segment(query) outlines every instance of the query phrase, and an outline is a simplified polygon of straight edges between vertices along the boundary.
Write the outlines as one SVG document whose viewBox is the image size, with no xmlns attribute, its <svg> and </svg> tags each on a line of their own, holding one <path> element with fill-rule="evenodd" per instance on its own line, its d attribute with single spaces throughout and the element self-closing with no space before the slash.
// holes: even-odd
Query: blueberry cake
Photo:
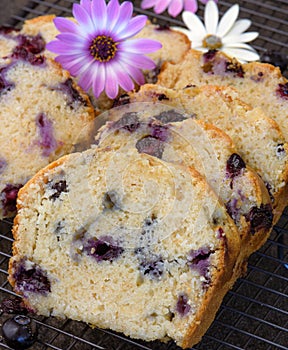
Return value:
<svg viewBox="0 0 288 350">
<path fill-rule="evenodd" d="M 145 153 L 169 162 L 195 167 L 206 180 L 225 205 L 228 212 L 237 226 L 242 244 L 241 253 L 239 257 L 239 270 L 245 270 L 245 263 L 249 256 L 265 242 L 271 230 L 273 219 L 272 207 L 268 192 L 262 180 L 246 165 L 229 137 L 216 127 L 203 121 L 194 119 L 193 114 L 183 113 L 163 104 L 141 102 L 128 104 L 106 112 L 107 123 L 101 127 L 96 136 L 96 144 L 100 147 L 109 149 L 121 153 L 133 148 L 140 153 Z"/>
<path fill-rule="evenodd" d="M 94 127 L 95 112 L 88 98 L 72 80 L 68 72 L 62 70 L 59 65 L 40 54 L 35 53 L 33 44 L 28 44 L 23 38 L 23 46 L 19 45 L 15 47 L 9 57 L 0 59 L 0 117 L 1 121 L 0 140 L 0 218 L 11 216 L 15 214 L 16 196 L 20 187 L 40 169 L 63 155 L 74 151 L 76 147 L 87 147 Z"/>
<path fill-rule="evenodd" d="M 275 120 L 278 124 L 285 138 L 286 142 L 288 141 L 288 125 L 287 121 L 288 113 L 288 81 L 281 73 L 279 68 L 267 63 L 254 62 L 243 64 L 239 63 L 235 58 L 232 59 L 221 52 L 216 50 L 205 53 L 190 49 L 186 54 L 182 61 L 179 65 L 172 65 L 167 63 L 162 75 L 158 82 L 166 87 L 183 88 L 189 84 L 204 85 L 202 84 L 228 85 L 237 88 L 241 98 L 245 102 L 254 107 L 261 107 L 265 112 L 267 116 Z"/>
<path fill-rule="evenodd" d="M 14 238 L 13 253 L 9 266 L 9 280 L 16 292 L 22 295 L 25 304 L 40 315 L 65 317 L 86 322 L 91 325 L 114 330 L 132 337 L 150 341 L 158 339 L 165 342 L 172 338 L 180 347 L 187 348 L 198 342 L 211 323 L 224 296 L 232 285 L 233 270 L 239 253 L 240 244 L 235 225 L 206 182 L 194 169 L 173 164 L 147 154 L 132 151 L 118 152 L 107 149 L 94 148 L 81 153 L 76 153 L 65 156 L 38 172 L 19 192 L 18 210 L 13 229 Z"/>
<path fill-rule="evenodd" d="M 288 146 L 277 124 L 273 119 L 267 117 L 260 108 L 252 108 L 239 99 L 239 94 L 234 88 L 207 85 L 199 86 L 188 86 L 183 89 L 172 89 L 166 88 L 160 85 L 145 84 L 138 92 L 129 93 L 129 98 L 125 101 L 136 102 L 145 101 L 147 102 L 162 103 L 184 111 L 186 114 L 192 114 L 198 120 L 203 120 L 213 124 L 221 129 L 231 137 L 245 163 L 256 171 L 262 178 L 269 192 L 273 206 L 274 220 L 275 224 L 281 215 L 283 210 L 287 204 L 288 168 Z"/>
</svg>

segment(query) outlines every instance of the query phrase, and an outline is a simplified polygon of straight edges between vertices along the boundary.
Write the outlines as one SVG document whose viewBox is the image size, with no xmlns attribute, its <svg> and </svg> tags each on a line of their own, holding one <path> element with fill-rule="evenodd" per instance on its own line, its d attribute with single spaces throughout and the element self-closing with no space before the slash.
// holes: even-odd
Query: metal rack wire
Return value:
<svg viewBox="0 0 288 350">
<path fill-rule="evenodd" d="M 226 296 L 215 320 L 201 342 L 192 348 L 199 350 L 231 350 L 235 349 L 272 350 L 288 349 L 288 207 L 286 209 L 266 244 L 257 252 L 250 257 L 247 275 L 243 278 L 238 280 L 234 287 Z M 158 342 L 148 343 L 132 340 L 108 330 L 93 329 L 82 323 L 69 320 L 58 320 L 53 318 L 35 317 L 39 330 L 38 340 L 33 346 L 33 350 L 53 349 L 58 350 L 90 350 L 95 349 L 118 350 L 174 350 L 178 349 L 173 343 L 163 344 Z M 240 6 L 240 17 L 251 19 L 253 23 L 251 29 L 260 32 L 259 37 L 253 42 L 253 46 L 262 54 L 267 50 L 271 50 L 288 57 L 288 1 L 284 0 L 273 1 L 261 0 L 244 0 L 238 2 Z M 26 19 L 45 14 L 55 14 L 59 16 L 67 16 L 71 15 L 72 0 L 30 0 L 23 9 L 8 20 L 7 25 L 20 26 Z M 5 298 L 15 295 L 7 281 L 7 270 L 13 240 L 11 232 L 12 222 L 4 219 L 0 224 L 0 302 Z M 153 22 L 172 25 L 182 25 L 180 18 L 172 19 L 165 15 L 156 15 L 152 12 L 140 10 L 140 1 L 135 1 L 135 12 L 147 14 Z M 235 2 L 219 1 L 220 14 L 224 12 Z M 0 348 L 10 349 L 5 343 L 0 337 Z M 0 323 L 4 322 L 6 316 L 0 313 Z M 199 10 L 199 14 L 203 16 L 203 5 Z"/>
</svg>

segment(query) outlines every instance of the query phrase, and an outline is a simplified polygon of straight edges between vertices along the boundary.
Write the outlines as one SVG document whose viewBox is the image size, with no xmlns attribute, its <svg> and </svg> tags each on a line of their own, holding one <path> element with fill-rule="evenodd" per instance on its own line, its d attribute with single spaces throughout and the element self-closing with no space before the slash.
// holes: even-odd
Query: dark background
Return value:
<svg viewBox="0 0 288 350">
<path fill-rule="evenodd" d="M 17 13 L 17 9 L 19 9 L 28 3 L 28 0 L 0 0 L 0 23 L 1 25 L 5 24 L 12 15 Z"/>
</svg>

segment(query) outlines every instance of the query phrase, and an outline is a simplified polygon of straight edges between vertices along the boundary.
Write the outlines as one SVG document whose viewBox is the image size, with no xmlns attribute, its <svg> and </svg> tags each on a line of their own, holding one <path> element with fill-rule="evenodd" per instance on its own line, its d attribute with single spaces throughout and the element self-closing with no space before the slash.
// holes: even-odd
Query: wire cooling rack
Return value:
<svg viewBox="0 0 288 350">
<path fill-rule="evenodd" d="M 215 320 L 200 343 L 192 348 L 199 350 L 229 350 L 233 349 L 256 350 L 273 350 L 288 349 L 288 207 L 274 229 L 270 238 L 264 246 L 250 257 L 247 274 L 244 278 L 238 280 L 233 288 L 226 296 Z M 58 350 L 90 350 L 94 349 L 117 350 L 180 350 L 172 343 L 164 344 L 157 342 L 147 343 L 129 339 L 120 334 L 106 330 L 92 329 L 84 323 L 67 320 L 58 320 L 53 318 L 35 317 L 39 330 L 38 341 L 32 346 L 33 350 L 53 349 Z M 276 53 L 287 59 L 288 51 L 288 1 L 247 0 L 238 2 L 240 6 L 240 18 L 250 18 L 252 22 L 251 30 L 256 30 L 261 34 L 253 43 L 253 47 L 262 55 L 267 51 Z M 32 0 L 4 24 L 20 27 L 24 20 L 45 14 L 55 14 L 59 16 L 71 16 L 72 0 Z M 13 240 L 11 232 L 12 221 L 7 220 L 0 222 L 0 302 L 5 298 L 13 298 L 14 294 L 7 280 L 7 270 Z M 166 15 L 156 15 L 151 12 L 140 10 L 140 1 L 135 1 L 135 12 L 147 14 L 153 22 L 172 25 L 183 25 L 180 18 L 172 19 Z M 220 14 L 226 11 L 234 2 L 219 1 Z M 0 338 L 0 348 L 9 349 L 5 342 Z M 0 313 L 0 323 L 4 322 L 6 316 Z M 200 4 L 199 15 L 203 16 L 203 6 Z"/>
</svg>

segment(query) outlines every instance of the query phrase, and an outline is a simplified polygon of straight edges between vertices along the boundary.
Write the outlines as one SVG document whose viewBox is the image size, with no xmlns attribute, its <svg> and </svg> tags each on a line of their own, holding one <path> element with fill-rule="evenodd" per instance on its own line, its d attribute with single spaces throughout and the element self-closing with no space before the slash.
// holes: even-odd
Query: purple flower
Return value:
<svg viewBox="0 0 288 350">
<path fill-rule="evenodd" d="M 197 0 L 143 0 L 141 4 L 142 9 L 147 9 L 153 7 L 154 7 L 154 9 L 155 13 L 159 14 L 163 12 L 168 8 L 168 13 L 173 17 L 175 17 L 180 14 L 183 9 L 190 12 L 194 13 L 198 10 L 198 5 Z M 206 4 L 208 0 L 200 0 L 202 4 Z M 217 0 L 214 1 L 217 2 Z"/>
<path fill-rule="evenodd" d="M 119 86 L 126 91 L 134 89 L 134 81 L 140 85 L 145 83 L 142 69 L 153 69 L 155 65 L 152 59 L 144 55 L 160 49 L 162 45 L 157 41 L 145 39 L 129 39 L 139 32 L 145 25 L 147 17 L 143 15 L 132 17 L 133 7 L 131 2 L 125 1 L 120 5 L 118 0 L 111 0 L 107 6 L 105 0 L 81 0 L 80 4 L 73 4 L 73 15 L 77 22 L 61 17 L 54 19 L 54 23 L 60 33 L 55 40 L 47 44 L 47 49 L 59 55 L 55 59 L 74 76 L 79 78 L 78 84 L 87 92 L 91 87 L 96 99 L 104 89 L 109 98 L 114 99 L 118 93 Z"/>
</svg>

